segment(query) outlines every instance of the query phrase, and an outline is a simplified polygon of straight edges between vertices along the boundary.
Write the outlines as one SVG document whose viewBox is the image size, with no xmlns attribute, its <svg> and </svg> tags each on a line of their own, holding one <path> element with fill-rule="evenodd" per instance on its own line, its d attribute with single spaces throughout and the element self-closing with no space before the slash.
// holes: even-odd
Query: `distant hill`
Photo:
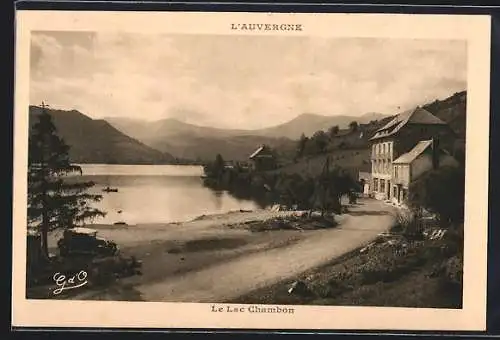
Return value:
<svg viewBox="0 0 500 340">
<path fill-rule="evenodd" d="M 277 136 L 286 137 L 292 139 L 298 139 L 303 134 L 306 136 L 312 136 L 317 130 L 326 130 L 333 126 L 338 125 L 340 129 L 348 127 L 351 122 L 355 121 L 361 124 L 386 117 L 386 115 L 378 113 L 369 113 L 359 117 L 341 115 L 333 116 L 327 116 L 307 113 L 298 116 L 290 121 L 280 125 L 256 131 L 256 135 L 271 136 Z"/>
<path fill-rule="evenodd" d="M 243 130 L 222 129 L 195 125 L 186 123 L 173 118 L 169 118 L 156 121 L 148 121 L 132 118 L 110 117 L 104 119 L 116 128 L 124 133 L 137 139 L 149 143 L 154 143 L 163 138 L 168 138 L 180 136 L 201 137 L 218 137 L 216 138 L 251 134 L 251 131 Z"/>
<path fill-rule="evenodd" d="M 433 102 L 423 106 L 427 110 L 448 124 L 460 138 L 465 138 L 466 128 L 466 102 L 467 94 L 466 90 L 461 92 L 458 92 L 451 96 L 443 100 L 436 100 Z"/>
<path fill-rule="evenodd" d="M 126 135 L 119 131 L 104 120 L 94 120 L 78 111 L 74 110 L 70 111 L 48 109 L 59 134 L 70 147 L 70 158 L 72 162 L 79 163 L 100 163 L 123 164 L 166 164 L 174 162 L 174 158 L 171 154 L 158 151 Z M 37 121 L 36 117 L 42 112 L 42 108 L 37 106 L 29 106 L 29 119 L 30 127 Z"/>
<path fill-rule="evenodd" d="M 225 160 L 242 161 L 247 161 L 249 156 L 262 144 L 266 144 L 279 150 L 289 150 L 295 148 L 295 141 L 283 138 L 270 138 L 258 136 L 238 136 L 221 138 L 211 137 L 192 137 L 184 136 L 184 138 L 172 139 L 163 143 L 159 141 L 153 145 L 159 149 L 169 149 L 177 157 L 185 159 L 201 160 L 203 161 L 214 160 L 217 154 L 221 154 Z"/>
<path fill-rule="evenodd" d="M 256 130 L 221 129 L 194 125 L 182 122 L 176 119 L 167 119 L 151 122 L 138 119 L 109 117 L 105 119 L 117 129 L 153 148 L 162 151 L 167 151 L 177 157 L 191 159 L 210 160 L 214 159 L 216 154 L 220 153 L 224 159 L 240 161 L 245 160 L 260 144 L 267 144 L 272 147 L 287 153 L 291 152 L 295 147 L 293 140 L 298 139 L 302 133 L 310 135 L 319 129 L 326 130 L 335 125 L 346 127 L 351 121 L 366 122 L 385 116 L 377 113 L 370 113 L 361 117 L 339 116 L 325 116 L 310 114 L 303 114 L 286 123 L 269 128 Z"/>
</svg>

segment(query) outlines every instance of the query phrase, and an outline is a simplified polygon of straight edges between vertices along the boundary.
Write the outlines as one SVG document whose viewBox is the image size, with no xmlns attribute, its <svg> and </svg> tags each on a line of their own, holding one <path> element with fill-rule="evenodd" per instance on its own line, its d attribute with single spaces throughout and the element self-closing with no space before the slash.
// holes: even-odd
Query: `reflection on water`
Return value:
<svg viewBox="0 0 500 340">
<path fill-rule="evenodd" d="M 214 200 L 215 206 L 217 210 L 221 210 L 223 205 L 223 200 L 224 192 L 219 190 L 209 190 L 213 193 L 214 197 Z"/>
<path fill-rule="evenodd" d="M 203 169 L 198 166 L 142 165 L 87 165 L 82 165 L 83 176 L 75 177 L 75 180 L 93 181 L 97 184 L 90 191 L 103 195 L 103 200 L 94 206 L 107 212 L 107 217 L 95 219 L 94 223 L 111 224 L 117 222 L 124 222 L 128 224 L 145 223 L 160 223 L 190 220 L 198 216 L 225 212 L 233 210 L 246 209 L 257 209 L 257 205 L 253 201 L 237 199 L 225 192 L 215 191 L 205 187 L 200 177 L 203 173 Z M 105 187 L 117 188 L 119 192 L 102 192 Z"/>
</svg>

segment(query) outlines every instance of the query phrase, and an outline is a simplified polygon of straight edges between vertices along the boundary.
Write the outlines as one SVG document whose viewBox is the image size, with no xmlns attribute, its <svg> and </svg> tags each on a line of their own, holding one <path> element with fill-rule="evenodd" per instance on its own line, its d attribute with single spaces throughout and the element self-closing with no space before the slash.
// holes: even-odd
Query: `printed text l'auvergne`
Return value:
<svg viewBox="0 0 500 340">
<path fill-rule="evenodd" d="M 302 24 L 275 24 L 253 23 L 231 23 L 231 30 L 248 31 L 302 31 L 303 29 Z"/>
</svg>

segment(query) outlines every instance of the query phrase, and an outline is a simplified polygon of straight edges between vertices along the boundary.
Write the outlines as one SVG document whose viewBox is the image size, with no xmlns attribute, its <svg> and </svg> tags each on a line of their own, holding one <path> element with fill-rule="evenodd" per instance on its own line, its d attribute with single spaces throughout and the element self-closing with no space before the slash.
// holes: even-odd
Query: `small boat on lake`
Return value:
<svg viewBox="0 0 500 340">
<path fill-rule="evenodd" d="M 118 189 L 116 188 L 110 188 L 109 186 L 103 189 L 102 190 L 102 191 L 107 192 L 118 192 Z"/>
</svg>

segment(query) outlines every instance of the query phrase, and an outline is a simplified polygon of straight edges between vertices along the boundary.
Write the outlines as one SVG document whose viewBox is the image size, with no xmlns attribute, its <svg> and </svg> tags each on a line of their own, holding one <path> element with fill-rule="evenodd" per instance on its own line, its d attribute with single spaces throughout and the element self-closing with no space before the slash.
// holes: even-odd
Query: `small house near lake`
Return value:
<svg viewBox="0 0 500 340">
<path fill-rule="evenodd" d="M 401 205 L 408 196 L 410 183 L 417 179 L 426 172 L 444 166 L 459 166 L 458 161 L 446 151 L 440 149 L 437 140 L 425 140 L 419 142 L 413 149 L 394 160 L 392 167 L 392 190 L 391 201 Z"/>
<path fill-rule="evenodd" d="M 273 151 L 268 145 L 262 145 L 254 151 L 249 157 L 251 169 L 255 171 L 267 171 L 276 169 L 277 164 L 275 155 Z"/>
</svg>

